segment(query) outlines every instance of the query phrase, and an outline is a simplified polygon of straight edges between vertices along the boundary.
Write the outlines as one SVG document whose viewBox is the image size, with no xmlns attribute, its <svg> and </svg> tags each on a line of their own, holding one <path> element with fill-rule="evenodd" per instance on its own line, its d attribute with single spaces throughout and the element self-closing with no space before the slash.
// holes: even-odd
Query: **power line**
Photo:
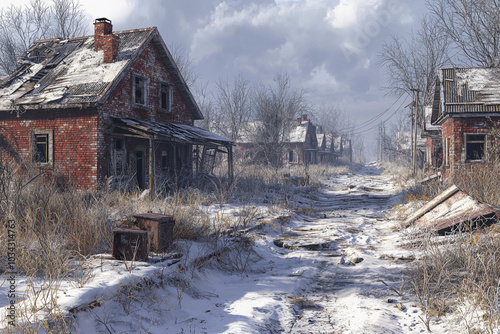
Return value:
<svg viewBox="0 0 500 334">
<path fill-rule="evenodd" d="M 352 132 L 348 132 L 352 135 L 359 135 L 364 134 L 369 131 L 374 129 L 379 125 L 377 124 L 365 129 L 362 128 L 371 124 L 377 120 L 392 108 L 401 97 L 400 95 L 400 98 L 394 102 L 391 106 L 382 113 L 375 118 L 374 118 L 369 121 L 365 122 L 365 125 L 356 127 L 354 127 Z M 403 100 L 400 105 L 396 108 L 392 114 L 383 121 L 383 123 L 387 122 L 390 119 L 399 111 L 400 111 L 405 101 Z"/>
</svg>

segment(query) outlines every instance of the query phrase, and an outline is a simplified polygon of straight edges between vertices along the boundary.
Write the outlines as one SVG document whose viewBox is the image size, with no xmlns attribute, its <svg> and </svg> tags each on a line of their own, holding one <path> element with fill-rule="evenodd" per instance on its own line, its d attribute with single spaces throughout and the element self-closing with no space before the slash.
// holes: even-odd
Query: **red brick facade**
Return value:
<svg viewBox="0 0 500 334">
<path fill-rule="evenodd" d="M 95 110 L 35 110 L 26 112 L 18 118 L 9 114 L 0 114 L 0 125 L 2 141 L 2 159 L 29 162 L 33 162 L 32 150 L 33 134 L 50 132 L 52 136 L 51 163 L 41 164 L 42 169 L 53 170 L 66 176 L 67 180 L 79 187 L 92 188 L 97 187 L 97 138 L 98 118 Z"/>
<path fill-rule="evenodd" d="M 500 121 L 500 117 L 450 117 L 443 122 L 442 127 L 443 165 L 448 172 L 452 175 L 462 166 L 473 165 L 481 162 L 480 159 L 475 159 L 470 157 L 470 153 L 467 152 L 467 140 L 478 139 L 470 136 L 481 135 L 480 139 L 484 134 L 484 149 L 487 150 L 493 139 L 491 135 L 492 128 L 497 128 Z"/>
<path fill-rule="evenodd" d="M 16 117 L 16 113 L 0 112 L 0 136 L 3 159 L 19 162 L 34 162 L 34 134 L 41 133 L 48 136 L 48 163 L 36 163 L 42 168 L 63 175 L 65 179 L 79 188 L 96 189 L 103 185 L 116 169 L 112 163 L 117 145 L 123 148 L 124 155 L 122 159 L 127 166 L 126 174 L 136 175 L 140 167 L 144 176 L 141 182 L 144 189 L 148 181 L 149 147 L 150 143 L 148 139 L 132 137 L 114 129 L 110 116 L 127 117 L 166 123 L 171 122 L 193 125 L 195 117 L 186 100 L 186 93 L 180 89 L 187 89 L 178 77 L 174 78 L 170 70 L 172 65 L 165 64 L 165 50 L 158 50 L 158 42 L 154 43 L 149 38 L 149 43 L 145 46 L 125 73 L 120 74 L 114 83 L 110 92 L 106 92 L 107 98 L 94 106 L 66 109 L 60 105 L 56 108 L 30 109 Z M 183 169 L 190 170 L 191 145 L 168 142 L 157 142 L 155 146 L 155 169 L 160 170 L 165 160 L 172 161 L 176 155 L 175 170 L 170 169 L 170 176 Z M 106 22 L 95 23 L 95 50 L 104 49 L 104 62 L 112 62 L 116 55 L 118 48 L 119 38 L 111 33 L 112 26 Z M 144 103 L 137 104 L 134 98 L 134 79 L 140 77 L 144 95 Z M 165 101 L 169 101 L 166 108 L 161 107 Z M 164 93 L 162 102 L 162 88 Z"/>
</svg>

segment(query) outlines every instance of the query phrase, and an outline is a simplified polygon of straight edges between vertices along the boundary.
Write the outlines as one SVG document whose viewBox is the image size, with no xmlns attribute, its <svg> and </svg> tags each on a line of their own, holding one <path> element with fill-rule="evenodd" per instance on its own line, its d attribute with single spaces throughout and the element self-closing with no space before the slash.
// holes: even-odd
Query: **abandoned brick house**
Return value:
<svg viewBox="0 0 500 334">
<path fill-rule="evenodd" d="M 492 131 L 499 128 L 500 116 L 500 69 L 496 68 L 441 68 L 438 72 L 432 109 L 431 124 L 435 126 L 441 126 L 441 133 L 443 153 L 442 166 L 447 175 L 452 175 L 460 168 L 464 166 L 473 166 L 484 161 L 485 154 L 490 146 L 496 144 Z M 439 152 L 438 148 L 433 152 Z M 434 158 L 438 158 L 434 153 Z"/>
<path fill-rule="evenodd" d="M 197 172 L 208 172 L 216 152 L 228 154 L 228 173 L 232 175 L 232 142 L 217 135 L 193 126 L 194 121 L 203 117 L 189 89 L 157 29 L 149 28 L 113 32 L 110 20 L 103 18 L 94 21 L 94 35 L 66 40 L 53 39 L 35 42 L 20 60 L 17 70 L 0 81 L 0 140 L 3 160 L 9 159 L 21 163 L 31 162 L 50 173 L 57 173 L 80 188 L 96 189 L 107 183 L 117 187 L 154 187 L 155 182 L 176 181 Z"/>
</svg>

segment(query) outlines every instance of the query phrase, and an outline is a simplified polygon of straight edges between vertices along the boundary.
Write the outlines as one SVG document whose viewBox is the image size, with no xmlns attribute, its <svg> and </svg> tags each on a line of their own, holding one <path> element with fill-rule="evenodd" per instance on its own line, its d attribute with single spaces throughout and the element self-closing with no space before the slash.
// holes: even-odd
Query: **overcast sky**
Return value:
<svg viewBox="0 0 500 334">
<path fill-rule="evenodd" d="M 92 23 L 94 18 L 105 17 L 113 21 L 114 30 L 120 30 L 156 26 L 167 44 L 182 44 L 195 64 L 201 82 L 214 82 L 221 78 L 231 78 L 238 73 L 254 82 L 270 80 L 278 72 L 286 71 L 297 85 L 307 90 L 309 100 L 315 104 L 334 103 L 343 106 L 354 122 L 359 125 L 383 112 L 393 104 L 394 99 L 386 96 L 381 88 L 385 85 L 384 74 L 377 62 L 382 43 L 395 34 L 404 34 L 417 26 L 420 18 L 426 9 L 423 0 L 256 0 L 252 1 L 232 0 L 115 0 L 111 1 L 93 0 L 80 0 L 89 19 L 89 35 L 93 28 Z M 365 136 L 365 153 L 373 151 L 375 136 Z M 393 108 L 380 119 L 393 114 Z M 378 121 L 373 123 L 376 128 Z"/>
</svg>

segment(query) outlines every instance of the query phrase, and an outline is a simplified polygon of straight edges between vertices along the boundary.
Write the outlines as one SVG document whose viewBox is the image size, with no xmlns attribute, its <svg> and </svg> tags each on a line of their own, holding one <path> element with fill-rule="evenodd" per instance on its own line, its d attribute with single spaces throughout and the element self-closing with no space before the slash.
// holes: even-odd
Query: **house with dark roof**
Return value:
<svg viewBox="0 0 500 334">
<path fill-rule="evenodd" d="M 441 126 L 441 131 L 443 154 L 443 168 L 451 175 L 464 166 L 473 166 L 484 161 L 486 153 L 491 145 L 496 145 L 493 134 L 500 124 L 500 68 L 443 68 L 438 71 L 436 82 L 431 118 L 431 125 Z"/>
<path fill-rule="evenodd" d="M 32 163 L 44 172 L 59 175 L 79 188 L 96 189 L 107 183 L 115 187 L 154 188 L 157 182 L 169 183 L 189 179 L 193 174 L 210 172 L 210 164 L 217 152 L 227 154 L 228 172 L 232 176 L 232 143 L 227 139 L 194 126 L 194 121 L 204 117 L 156 27 L 113 32 L 111 21 L 102 17 L 94 21 L 94 35 L 66 40 L 56 39 L 37 41 L 24 53 L 15 72 L 0 81 L 0 144 L 2 161 L 14 161 L 20 164 Z"/>
</svg>

